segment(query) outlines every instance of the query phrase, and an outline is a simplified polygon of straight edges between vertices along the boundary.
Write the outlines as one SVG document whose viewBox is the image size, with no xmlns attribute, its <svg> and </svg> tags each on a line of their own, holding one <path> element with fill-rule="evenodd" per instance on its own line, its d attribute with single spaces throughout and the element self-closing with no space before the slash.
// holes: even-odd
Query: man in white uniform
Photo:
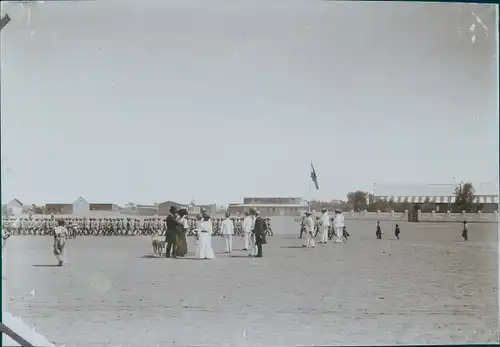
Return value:
<svg viewBox="0 0 500 347">
<path fill-rule="evenodd" d="M 330 218 L 326 208 L 322 208 L 321 225 L 321 239 L 320 243 L 325 244 L 327 243 L 328 239 L 328 232 L 330 225 Z"/>
<path fill-rule="evenodd" d="M 252 232 L 253 216 L 249 215 L 251 214 L 247 212 L 245 212 L 245 217 L 243 221 L 243 225 L 242 226 L 244 234 L 244 249 L 242 250 L 247 251 L 249 248 L 249 243 L 251 239 Z"/>
<path fill-rule="evenodd" d="M 343 233 L 344 221 L 344 217 L 341 211 L 339 210 L 335 210 L 336 215 L 334 221 L 334 225 L 336 238 L 335 243 L 343 243 Z"/>
<path fill-rule="evenodd" d="M 311 212 L 306 212 L 305 230 L 306 234 L 306 241 L 303 247 L 305 247 L 310 248 L 308 247 L 314 248 L 315 246 L 314 233 L 315 227 L 315 223 L 313 218 Z"/>
<path fill-rule="evenodd" d="M 225 215 L 225 219 L 221 224 L 221 233 L 223 236 L 225 241 L 226 247 L 226 253 L 231 253 L 232 251 L 232 237 L 234 233 L 234 223 L 230 218 L 230 213 L 226 213 Z"/>
</svg>

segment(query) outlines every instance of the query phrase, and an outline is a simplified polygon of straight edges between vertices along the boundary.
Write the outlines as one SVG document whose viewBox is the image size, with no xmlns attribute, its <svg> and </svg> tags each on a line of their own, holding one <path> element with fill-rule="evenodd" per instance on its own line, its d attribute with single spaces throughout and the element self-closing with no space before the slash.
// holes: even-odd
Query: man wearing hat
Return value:
<svg viewBox="0 0 500 347">
<path fill-rule="evenodd" d="M 314 220 L 312 217 L 312 213 L 308 211 L 308 212 L 305 213 L 306 217 L 305 223 L 306 243 L 302 246 L 304 247 L 310 248 L 308 247 L 314 248 L 315 246 L 315 242 L 313 233 L 315 228 L 315 225 Z"/>
<path fill-rule="evenodd" d="M 265 242 L 264 236 L 266 231 L 265 221 L 260 215 L 260 211 L 256 210 L 255 213 L 255 220 L 254 225 L 253 232 L 255 236 L 255 244 L 257 247 L 257 253 L 256 257 L 262 257 L 263 255 L 262 250 L 262 246 Z"/>
<path fill-rule="evenodd" d="M 326 208 L 322 208 L 322 214 L 320 219 L 321 235 L 321 239 L 320 243 L 325 244 L 327 243 L 328 239 L 328 232 L 330 225 L 330 218 Z"/>
<path fill-rule="evenodd" d="M 335 234 L 336 238 L 335 243 L 343 243 L 343 233 L 344 221 L 344 217 L 342 213 L 338 208 L 335 212 L 336 215 L 334 221 Z"/>
<path fill-rule="evenodd" d="M 165 236 L 165 242 L 167 243 L 166 252 L 166 258 L 172 257 L 176 259 L 177 255 L 178 228 L 182 228 L 182 224 L 177 220 L 177 209 L 175 206 L 171 206 L 166 220 L 167 228 Z"/>
</svg>

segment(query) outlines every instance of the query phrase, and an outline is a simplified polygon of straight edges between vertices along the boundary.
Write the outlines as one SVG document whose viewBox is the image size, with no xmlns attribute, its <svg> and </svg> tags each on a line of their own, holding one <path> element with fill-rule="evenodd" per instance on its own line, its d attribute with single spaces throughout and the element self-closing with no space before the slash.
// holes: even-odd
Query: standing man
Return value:
<svg viewBox="0 0 500 347">
<path fill-rule="evenodd" d="M 336 215 L 334 221 L 334 225 L 336 238 L 335 243 L 343 243 L 343 233 L 344 221 L 344 217 L 341 211 L 336 209 L 335 213 Z"/>
<path fill-rule="evenodd" d="M 226 211 L 224 220 L 221 224 L 221 233 L 223 236 L 225 241 L 226 249 L 226 253 L 231 253 L 232 251 L 232 237 L 234 233 L 234 223 L 230 218 L 230 213 Z"/>
<path fill-rule="evenodd" d="M 243 221 L 243 226 L 242 226 L 244 234 L 244 249 L 242 250 L 247 251 L 249 248 L 249 242 L 251 239 L 252 233 L 253 219 L 254 219 L 252 215 L 249 214 L 251 213 L 245 212 L 245 217 Z"/>
<path fill-rule="evenodd" d="M 257 253 L 256 257 L 261 257 L 263 256 L 262 251 L 262 246 L 264 242 L 264 235 L 266 231 L 265 228 L 265 223 L 264 219 L 260 216 L 260 212 L 256 209 L 255 214 L 256 216 L 254 225 L 253 232 L 255 236 L 255 243 L 257 247 Z"/>
<path fill-rule="evenodd" d="M 182 228 L 184 226 L 177 219 L 177 209 L 175 206 L 171 206 L 166 221 L 167 226 L 167 230 L 165 236 L 165 242 L 167 243 L 166 252 L 166 257 L 169 258 L 169 257 L 176 258 L 177 256 L 178 228 Z"/>
<path fill-rule="evenodd" d="M 327 243 L 328 239 L 328 232 L 330 225 L 330 217 L 328 213 L 326 208 L 322 208 L 321 224 L 321 239 L 320 243 L 325 244 Z"/>
<path fill-rule="evenodd" d="M 310 248 L 308 247 L 314 248 L 315 246 L 314 234 L 315 226 L 314 220 L 313 220 L 311 212 L 306 212 L 305 215 L 306 215 L 305 224 L 306 241 L 303 247 L 305 247 Z"/>
</svg>

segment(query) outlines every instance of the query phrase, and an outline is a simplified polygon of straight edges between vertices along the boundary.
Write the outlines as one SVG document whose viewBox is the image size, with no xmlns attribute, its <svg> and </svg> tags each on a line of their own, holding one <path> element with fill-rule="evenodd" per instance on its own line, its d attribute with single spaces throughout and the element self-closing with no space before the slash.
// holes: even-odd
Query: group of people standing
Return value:
<svg viewBox="0 0 500 347">
<path fill-rule="evenodd" d="M 316 243 L 315 239 L 320 233 L 320 241 L 317 243 L 325 244 L 334 237 L 335 237 L 334 243 L 343 243 L 347 241 L 349 234 L 345 225 L 344 218 L 341 210 L 335 210 L 335 217 L 330 217 L 326 208 L 322 208 L 321 215 L 316 217 L 316 220 L 313 219 L 311 212 L 306 212 L 301 224 L 301 230 L 299 238 L 302 238 L 302 234 L 305 233 L 306 239 L 303 247 L 311 248 L 315 247 Z"/>
<path fill-rule="evenodd" d="M 189 229 L 188 218 L 188 213 L 184 208 L 178 211 L 176 207 L 172 206 L 169 211 L 166 221 L 166 231 L 165 235 L 166 251 L 166 257 L 171 258 L 184 257 L 187 253 L 187 239 L 186 235 Z M 249 251 L 248 256 L 262 257 L 262 245 L 266 243 L 266 234 L 268 230 L 266 220 L 260 216 L 260 211 L 251 208 L 250 212 L 246 213 L 243 221 L 244 241 L 244 251 Z M 212 246 L 211 238 L 213 234 L 213 227 L 210 215 L 205 210 L 197 217 L 195 230 L 196 244 L 196 248 L 195 257 L 201 259 L 214 259 L 214 252 Z M 226 253 L 232 253 L 233 249 L 232 237 L 235 233 L 235 226 L 230 214 L 226 212 L 225 217 L 221 224 L 221 234 L 224 238 L 226 249 Z"/>
</svg>

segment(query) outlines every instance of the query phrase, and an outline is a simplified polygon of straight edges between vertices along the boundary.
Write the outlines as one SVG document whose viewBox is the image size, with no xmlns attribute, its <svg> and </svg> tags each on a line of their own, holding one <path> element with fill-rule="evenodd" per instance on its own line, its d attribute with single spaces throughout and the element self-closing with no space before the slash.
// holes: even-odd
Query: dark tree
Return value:
<svg viewBox="0 0 500 347">
<path fill-rule="evenodd" d="M 462 183 L 455 188 L 455 195 L 456 199 L 455 201 L 455 205 L 459 210 L 459 212 L 464 211 L 469 212 L 471 211 L 475 196 L 475 190 L 471 181 L 466 183 Z"/>
</svg>

